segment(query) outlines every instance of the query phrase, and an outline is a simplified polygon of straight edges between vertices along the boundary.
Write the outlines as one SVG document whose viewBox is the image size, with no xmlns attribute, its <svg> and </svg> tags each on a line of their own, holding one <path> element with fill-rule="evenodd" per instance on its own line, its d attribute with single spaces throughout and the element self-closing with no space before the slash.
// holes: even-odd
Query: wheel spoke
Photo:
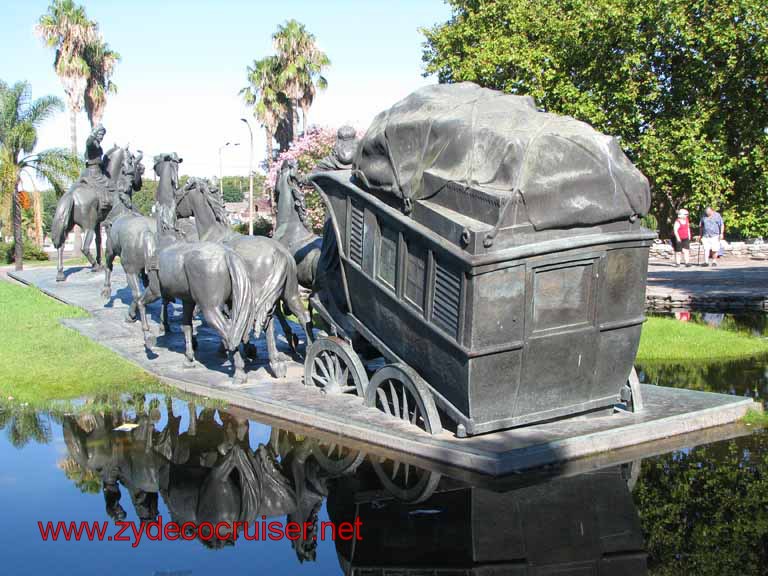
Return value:
<svg viewBox="0 0 768 576">
<path fill-rule="evenodd" d="M 418 418 L 420 414 L 418 404 L 414 406 L 414 411 L 410 421 L 412 425 L 413 424 L 416 424 Z"/>
<path fill-rule="evenodd" d="M 376 391 L 378 397 L 383 409 L 387 414 L 391 416 L 392 414 L 386 394 L 382 388 L 378 388 Z"/>
<path fill-rule="evenodd" d="M 404 486 L 406 487 L 408 486 L 409 472 L 410 468 L 410 464 L 406 463 L 405 462 L 404 469 Z"/>
<path fill-rule="evenodd" d="M 324 357 L 324 363 L 331 383 L 338 383 L 338 375 L 334 369 L 333 358 L 333 354 L 329 352 Z"/>
<path fill-rule="evenodd" d="M 389 382 L 389 387 L 391 394 L 392 403 L 394 412 L 394 416 L 400 420 L 400 412 L 399 399 L 394 386 L 394 385 L 391 379 Z"/>
<path fill-rule="evenodd" d="M 331 444 L 330 448 L 328 452 L 328 457 L 330 458 L 333 454 L 336 449 L 337 445 L 338 444 Z"/>
<path fill-rule="evenodd" d="M 393 481 L 394 481 L 396 477 L 400 467 L 400 462 L 398 461 L 394 461 L 393 471 L 391 476 Z"/>
<path fill-rule="evenodd" d="M 403 403 L 401 416 L 403 420 L 408 420 L 409 414 L 407 396 L 408 393 L 405 385 L 402 388 L 402 399 Z"/>
<path fill-rule="evenodd" d="M 334 373 L 337 379 L 337 383 L 341 385 L 347 382 L 342 376 L 342 370 L 339 358 L 336 354 L 332 355 L 332 360 L 334 369 Z"/>
<path fill-rule="evenodd" d="M 314 375 L 313 376 L 313 382 L 322 384 L 323 385 L 319 387 L 326 387 L 328 383 L 327 379 L 317 374 L 316 374 Z"/>
<path fill-rule="evenodd" d="M 327 367 L 324 362 L 323 356 L 322 354 L 315 358 L 314 363 L 325 376 L 326 380 L 332 380 L 329 373 Z"/>
</svg>

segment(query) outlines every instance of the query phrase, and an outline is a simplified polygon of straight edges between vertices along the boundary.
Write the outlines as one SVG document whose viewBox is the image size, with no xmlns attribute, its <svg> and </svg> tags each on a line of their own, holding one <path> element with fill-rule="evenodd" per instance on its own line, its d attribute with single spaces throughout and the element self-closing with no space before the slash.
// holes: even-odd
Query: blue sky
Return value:
<svg viewBox="0 0 768 576">
<path fill-rule="evenodd" d="M 107 42 L 123 56 L 113 79 L 120 91 L 110 99 L 104 119 L 107 147 L 115 143 L 145 150 L 145 155 L 174 150 L 184 157 L 183 173 L 206 176 L 218 173 L 218 147 L 227 141 L 240 142 L 241 146 L 223 152 L 224 174 L 247 174 L 249 134 L 239 118 L 249 113 L 237 93 L 245 84 L 245 68 L 251 61 L 272 53 L 271 34 L 284 21 L 293 17 L 306 25 L 333 63 L 326 75 L 330 88 L 319 95 L 310 113 L 310 123 L 331 126 L 350 123 L 364 129 L 376 113 L 388 107 L 418 87 L 437 80 L 422 77 L 422 36 L 417 29 L 448 20 L 451 9 L 441 0 L 250 0 L 202 1 L 96 0 L 83 2 L 90 18 L 97 21 Z M 49 3 L 44 0 L 1 0 L 0 5 L 0 78 L 9 83 L 24 79 L 31 83 L 34 97 L 52 93 L 64 98 L 63 90 L 52 68 L 53 54 L 34 33 L 34 25 Z M 40 133 L 40 146 L 68 146 L 68 117 L 62 113 L 48 123 Z M 264 137 L 260 129 L 254 135 L 255 163 L 263 159 Z M 84 112 L 78 120 L 78 139 L 82 150 L 89 127 Z"/>
</svg>

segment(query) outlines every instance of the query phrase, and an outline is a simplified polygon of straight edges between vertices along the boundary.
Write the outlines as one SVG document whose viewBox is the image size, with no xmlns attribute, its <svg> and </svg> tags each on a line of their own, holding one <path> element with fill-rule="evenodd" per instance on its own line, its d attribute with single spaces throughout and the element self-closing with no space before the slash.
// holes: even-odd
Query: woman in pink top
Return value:
<svg viewBox="0 0 768 576">
<path fill-rule="evenodd" d="M 686 267 L 690 267 L 690 240 L 691 236 L 688 215 L 688 211 L 684 209 L 680 209 L 677 214 L 677 218 L 673 227 L 674 236 L 673 240 L 675 262 L 674 266 L 677 267 L 681 264 L 681 252 L 683 257 Z"/>
</svg>

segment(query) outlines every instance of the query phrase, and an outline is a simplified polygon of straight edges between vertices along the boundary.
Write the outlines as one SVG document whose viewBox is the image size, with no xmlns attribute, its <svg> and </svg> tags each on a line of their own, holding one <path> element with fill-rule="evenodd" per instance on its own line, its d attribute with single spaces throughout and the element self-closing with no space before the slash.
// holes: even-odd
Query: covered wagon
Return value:
<svg viewBox="0 0 768 576">
<path fill-rule="evenodd" d="M 649 183 L 623 153 L 617 141 L 572 118 L 541 112 L 528 97 L 513 96 L 464 83 L 421 88 L 376 118 L 358 146 L 353 169 L 318 172 L 309 177 L 327 204 L 329 218 L 313 304 L 333 328 L 334 337 L 321 339 L 308 352 L 305 375 L 308 384 L 362 394 L 368 404 L 435 434 L 449 421 L 460 437 L 603 409 L 618 404 L 633 367 L 644 316 L 644 300 L 649 247 L 655 235 L 641 226 L 640 217 L 649 211 Z M 369 377 L 353 346 L 356 341 L 370 344 L 390 362 Z"/>
</svg>

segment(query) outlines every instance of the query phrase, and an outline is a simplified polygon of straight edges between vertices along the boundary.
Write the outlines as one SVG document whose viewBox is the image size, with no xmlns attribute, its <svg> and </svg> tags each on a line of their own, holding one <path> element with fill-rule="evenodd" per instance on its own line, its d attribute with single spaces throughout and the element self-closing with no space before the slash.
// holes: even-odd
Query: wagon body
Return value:
<svg viewBox="0 0 768 576">
<path fill-rule="evenodd" d="M 471 435 L 590 411 L 615 405 L 633 367 L 643 321 L 648 252 L 654 235 L 632 219 L 564 229 L 536 230 L 527 217 L 525 202 L 448 182 L 431 182 L 441 193 L 415 201 L 408 216 L 391 196 L 365 191 L 353 171 L 316 172 L 311 179 L 325 200 L 338 249 L 346 317 L 325 313 L 336 326 L 351 326 L 391 361 L 407 363 L 425 380 L 440 408 L 459 425 L 459 433 Z"/>
</svg>

